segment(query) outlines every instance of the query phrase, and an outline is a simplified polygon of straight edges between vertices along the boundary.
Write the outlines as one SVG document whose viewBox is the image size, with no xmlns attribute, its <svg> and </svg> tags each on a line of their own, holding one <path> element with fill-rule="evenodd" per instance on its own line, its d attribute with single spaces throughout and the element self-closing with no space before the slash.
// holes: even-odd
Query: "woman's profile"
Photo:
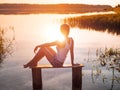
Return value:
<svg viewBox="0 0 120 90">
<path fill-rule="evenodd" d="M 59 67 L 63 66 L 64 62 L 69 51 L 70 51 L 71 61 L 72 66 L 74 63 L 73 64 L 74 60 L 74 41 L 71 36 L 70 38 L 69 36 L 70 28 L 68 24 L 62 24 L 60 27 L 61 34 L 64 36 L 64 41 L 60 42 L 62 41 L 57 40 L 53 42 L 42 44 L 35 47 L 34 51 L 35 53 L 38 49 L 38 51 L 33 58 L 33 59 L 26 64 L 25 63 L 24 68 L 35 66 L 37 66 L 38 61 L 39 61 L 45 56 L 50 63 L 53 67 Z M 54 51 L 51 47 L 52 46 L 56 46 L 57 52 Z"/>
</svg>

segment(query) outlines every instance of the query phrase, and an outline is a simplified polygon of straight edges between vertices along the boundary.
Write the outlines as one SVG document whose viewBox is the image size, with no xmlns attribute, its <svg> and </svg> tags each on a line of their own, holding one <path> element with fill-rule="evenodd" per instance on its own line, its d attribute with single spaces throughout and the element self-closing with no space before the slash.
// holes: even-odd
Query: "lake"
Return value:
<svg viewBox="0 0 120 90">
<path fill-rule="evenodd" d="M 0 72 L 0 90 L 32 90 L 32 82 L 31 71 L 29 68 L 25 69 L 24 70 L 23 65 L 27 63 L 30 59 L 31 60 L 34 55 L 33 51 L 35 46 L 43 43 L 52 41 L 60 37 L 59 30 L 61 23 L 61 19 L 63 19 L 69 17 L 80 16 L 85 14 L 27 14 L 25 15 L 0 15 L 0 27 L 2 27 L 8 30 L 10 26 L 14 27 L 15 33 L 15 38 L 13 51 L 12 55 L 10 55 L 5 59 L 1 65 Z M 93 30 L 82 29 L 75 27 L 77 28 L 71 28 L 70 35 L 71 38 L 72 36 L 75 42 L 75 63 L 80 63 L 84 64 L 83 73 L 83 77 L 82 90 L 110 90 L 112 81 L 111 79 L 112 77 L 112 72 L 110 71 L 105 70 L 103 71 L 105 75 L 109 78 L 103 83 L 101 74 L 98 78 L 97 76 L 93 78 L 91 74 L 91 72 L 92 64 L 87 62 L 87 59 L 92 59 L 96 58 L 96 50 L 101 48 L 102 49 L 106 48 L 104 47 L 111 48 L 120 48 L 120 36 L 118 35 L 114 35 L 110 34 L 106 31 L 107 32 L 100 32 Z M 59 72 L 58 69 L 44 69 L 43 72 L 43 90 L 71 90 L 72 88 L 72 78 L 71 69 L 59 69 Z M 119 90 L 120 88 L 120 83 L 116 83 L 113 88 L 113 90 Z M 43 64 L 49 64 L 49 62 L 45 58 L 38 63 Z M 69 53 L 65 62 L 66 64 L 70 63 L 70 60 Z M 116 72 L 117 76 L 120 76 L 120 73 Z"/>
</svg>

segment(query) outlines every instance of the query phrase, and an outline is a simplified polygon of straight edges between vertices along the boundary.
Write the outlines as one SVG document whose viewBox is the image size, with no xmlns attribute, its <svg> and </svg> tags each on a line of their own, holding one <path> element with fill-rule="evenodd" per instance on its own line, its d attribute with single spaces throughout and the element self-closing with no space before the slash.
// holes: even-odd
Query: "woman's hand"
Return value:
<svg viewBox="0 0 120 90">
<path fill-rule="evenodd" d="M 36 53 L 36 52 L 39 47 L 37 45 L 34 50 L 34 53 Z"/>
</svg>

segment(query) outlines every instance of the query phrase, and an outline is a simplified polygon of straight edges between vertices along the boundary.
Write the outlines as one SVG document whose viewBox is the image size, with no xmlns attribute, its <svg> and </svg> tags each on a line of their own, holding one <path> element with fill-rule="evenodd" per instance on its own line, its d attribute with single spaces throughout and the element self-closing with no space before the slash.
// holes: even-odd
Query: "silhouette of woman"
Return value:
<svg viewBox="0 0 120 90">
<path fill-rule="evenodd" d="M 69 51 L 70 51 L 71 61 L 72 66 L 74 63 L 73 64 L 74 60 L 74 39 L 73 41 L 72 37 L 68 37 L 70 29 L 69 25 L 65 24 L 62 24 L 60 28 L 61 32 L 61 33 L 64 37 L 64 41 L 60 42 L 62 41 L 57 40 L 53 42 L 42 44 L 35 47 L 34 51 L 35 53 L 37 49 L 38 51 L 31 61 L 29 61 L 26 65 L 25 63 L 24 68 L 35 66 L 37 66 L 38 61 L 40 60 L 45 56 L 50 63 L 53 67 L 59 67 L 63 66 L 64 62 Z M 52 46 L 56 46 L 57 52 L 54 51 L 51 47 Z"/>
</svg>

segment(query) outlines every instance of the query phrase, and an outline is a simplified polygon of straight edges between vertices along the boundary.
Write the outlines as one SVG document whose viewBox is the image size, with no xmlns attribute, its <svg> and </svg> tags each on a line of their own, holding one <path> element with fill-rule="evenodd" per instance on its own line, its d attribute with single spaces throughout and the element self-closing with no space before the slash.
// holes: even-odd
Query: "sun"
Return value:
<svg viewBox="0 0 120 90">
<path fill-rule="evenodd" d="M 60 25 L 52 24 L 48 26 L 47 26 L 45 30 L 45 36 L 48 41 L 53 41 L 57 40 L 62 41 L 64 40 L 64 38 L 60 31 Z M 47 27 L 48 27 L 48 28 L 47 29 Z"/>
</svg>

